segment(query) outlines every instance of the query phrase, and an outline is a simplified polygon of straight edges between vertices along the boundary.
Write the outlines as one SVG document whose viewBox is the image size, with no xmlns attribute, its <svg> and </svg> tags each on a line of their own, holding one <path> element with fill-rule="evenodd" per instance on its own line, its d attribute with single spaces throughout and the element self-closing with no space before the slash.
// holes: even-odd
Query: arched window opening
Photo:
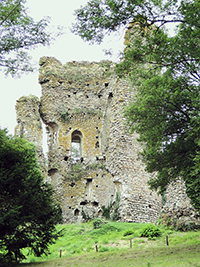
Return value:
<svg viewBox="0 0 200 267">
<path fill-rule="evenodd" d="M 76 130 L 72 133 L 71 144 L 71 154 L 72 162 L 75 163 L 80 160 L 82 152 L 81 150 L 82 134 L 80 131 Z"/>
<path fill-rule="evenodd" d="M 77 208 L 74 212 L 75 217 L 76 216 L 79 216 L 79 210 Z"/>
</svg>

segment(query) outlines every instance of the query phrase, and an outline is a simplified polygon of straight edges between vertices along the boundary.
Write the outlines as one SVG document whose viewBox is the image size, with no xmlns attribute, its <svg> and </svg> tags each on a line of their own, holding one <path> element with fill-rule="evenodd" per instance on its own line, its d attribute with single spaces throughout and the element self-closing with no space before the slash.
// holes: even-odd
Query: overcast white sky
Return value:
<svg viewBox="0 0 200 267">
<path fill-rule="evenodd" d="M 27 0 L 27 6 L 30 12 L 29 14 L 36 20 L 38 20 L 46 16 L 50 16 L 53 25 L 58 25 L 65 26 L 67 33 L 58 39 L 54 44 L 49 47 L 40 47 L 31 52 L 34 61 L 37 65 L 41 56 L 51 56 L 55 57 L 63 63 L 74 60 L 79 61 L 85 60 L 92 61 L 99 61 L 103 59 L 107 59 L 117 61 L 117 57 L 123 46 L 123 33 L 116 35 L 106 39 L 102 45 L 90 45 L 82 41 L 79 37 L 72 34 L 69 29 L 69 28 L 76 17 L 73 16 L 74 10 L 85 4 L 88 0 L 58 0 L 54 1 L 44 0 Z M 10 77 L 6 77 L 0 72 L 0 128 L 7 128 L 11 134 L 14 134 L 14 128 L 16 125 L 16 119 L 15 108 L 16 100 L 25 95 L 33 94 L 40 97 L 41 93 L 41 88 L 38 82 L 38 72 L 22 75 L 18 80 Z M 114 53 L 112 58 L 104 55 L 103 49 L 108 49 L 113 48 Z"/>
</svg>

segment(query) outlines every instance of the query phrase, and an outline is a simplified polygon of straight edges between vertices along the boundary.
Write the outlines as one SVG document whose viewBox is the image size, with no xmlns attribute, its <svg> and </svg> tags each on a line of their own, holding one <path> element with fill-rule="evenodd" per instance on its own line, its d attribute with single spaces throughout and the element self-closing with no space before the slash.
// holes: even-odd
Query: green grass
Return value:
<svg viewBox="0 0 200 267">
<path fill-rule="evenodd" d="M 65 229 L 65 235 L 56 242 L 56 244 L 50 246 L 50 255 L 37 258 L 31 255 L 27 256 L 27 260 L 18 266 L 23 267 L 54 267 L 58 266 L 62 267 L 69 266 L 94 266 L 92 267 L 101 266 L 124 266 L 122 267 L 131 266 L 191 266 L 200 267 L 200 231 L 196 232 L 192 231 L 184 233 L 172 231 L 160 226 L 160 228 L 162 235 L 154 240 L 142 237 L 140 237 L 141 230 L 147 225 L 145 224 L 110 222 L 106 224 L 102 225 L 100 229 L 94 229 L 92 222 L 82 224 L 69 224 L 57 227 Z M 169 238 L 169 246 L 166 245 L 166 234 Z M 98 243 L 98 253 L 96 252 L 95 243 Z M 132 248 L 130 248 L 130 239 L 132 239 Z M 60 258 L 60 250 L 62 250 L 62 258 Z"/>
</svg>

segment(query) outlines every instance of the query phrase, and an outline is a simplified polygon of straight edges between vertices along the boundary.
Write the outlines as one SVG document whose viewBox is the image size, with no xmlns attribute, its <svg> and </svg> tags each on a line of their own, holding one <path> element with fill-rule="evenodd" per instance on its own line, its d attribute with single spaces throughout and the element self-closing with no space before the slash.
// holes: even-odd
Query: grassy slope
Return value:
<svg viewBox="0 0 200 267">
<path fill-rule="evenodd" d="M 175 232 L 162 228 L 162 236 L 154 240 L 149 240 L 146 238 L 140 238 L 139 234 L 144 224 L 116 223 L 112 223 L 105 224 L 102 228 L 94 230 L 92 223 L 83 224 L 77 225 L 78 224 L 66 225 L 64 227 L 66 231 L 65 236 L 61 238 L 55 244 L 50 247 L 51 255 L 38 259 L 32 256 L 28 257 L 27 262 L 20 265 L 22 267 L 53 267 L 57 266 L 61 267 L 72 266 L 86 266 L 88 267 L 105 266 L 121 267 L 132 266 L 200 266 L 200 231 L 196 232 L 186 232 L 188 233 Z M 131 230 L 134 234 L 125 237 L 124 234 L 127 230 Z M 95 252 L 95 242 L 97 242 L 99 250 L 105 252 Z M 169 246 L 166 246 L 165 240 L 167 234 L 169 237 Z M 133 238 L 132 247 L 130 249 L 130 238 Z M 62 259 L 59 258 L 60 250 L 62 250 Z"/>
</svg>

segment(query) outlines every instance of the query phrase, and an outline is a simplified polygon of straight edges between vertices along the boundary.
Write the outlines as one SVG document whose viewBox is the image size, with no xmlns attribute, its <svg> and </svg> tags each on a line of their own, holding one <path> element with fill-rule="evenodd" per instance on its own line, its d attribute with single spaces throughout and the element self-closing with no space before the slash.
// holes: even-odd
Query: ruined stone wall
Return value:
<svg viewBox="0 0 200 267">
<path fill-rule="evenodd" d="M 42 132 L 41 119 L 45 125 L 48 137 L 48 179 L 54 187 L 56 196 L 62 206 L 64 222 L 74 222 L 82 220 L 82 211 L 91 217 L 101 216 L 101 205 L 108 206 L 111 202 L 114 206 L 116 193 L 119 192 L 121 198 L 119 211 L 122 221 L 139 222 L 153 222 L 157 220 L 162 210 L 164 215 L 178 219 L 191 219 L 199 222 L 199 216 L 191 205 L 185 191 L 184 184 L 180 179 L 169 185 L 165 195 L 165 203 L 163 207 L 161 197 L 155 192 L 150 190 L 147 183 L 150 178 L 149 174 L 145 172 L 144 165 L 137 158 L 138 152 L 142 149 L 138 143 L 136 134 L 130 134 L 126 131 L 125 120 L 123 116 L 123 110 L 134 97 L 134 90 L 130 91 L 128 81 L 116 78 L 114 63 L 108 61 L 97 62 L 69 62 L 63 66 L 56 58 L 44 57 L 40 59 L 40 69 L 39 82 L 42 88 L 42 95 L 40 101 L 36 96 L 21 97 L 17 102 L 16 109 L 18 123 L 15 130 L 18 136 L 23 136 L 36 145 L 38 152 L 38 158 L 44 174 L 46 174 L 44 158 L 42 151 Z M 140 38 L 142 34 L 139 23 L 131 23 L 125 35 L 125 51 L 131 48 L 133 38 Z"/>
<path fill-rule="evenodd" d="M 79 62 L 70 62 L 64 65 L 54 58 L 43 57 L 40 61 L 40 71 L 39 82 L 42 87 L 42 94 L 39 105 L 40 116 L 46 126 L 48 137 L 48 176 L 55 189 L 56 195 L 62 205 L 64 222 L 73 222 L 82 220 L 82 210 L 91 217 L 101 215 L 101 205 L 114 204 L 116 193 L 120 192 L 120 214 L 123 221 L 144 222 L 152 222 L 157 219 L 161 210 L 161 197 L 150 190 L 147 184 L 150 175 L 144 171 L 144 166 L 137 158 L 137 154 L 140 149 L 136 135 L 130 135 L 126 130 L 123 109 L 134 96 L 134 91 L 130 92 L 129 84 L 124 80 L 119 80 L 114 73 L 114 66 L 113 62 L 103 61 L 99 63 Z M 36 123 L 36 118 L 32 112 L 32 117 L 25 122 L 30 136 L 32 122 Z M 19 120 L 16 129 L 19 133 L 20 124 Z M 17 108 L 18 116 L 20 119 L 22 115 Z"/>
<path fill-rule="evenodd" d="M 16 105 L 17 121 L 17 125 L 15 128 L 15 134 L 18 136 L 22 136 L 32 143 L 34 143 L 37 149 L 37 154 L 39 163 L 41 167 L 42 172 L 46 177 L 46 172 L 45 159 L 43 154 L 42 141 L 42 125 L 39 110 L 39 105 L 40 103 L 39 98 L 33 95 L 28 95 L 30 96 L 23 96 L 18 100 L 17 101 Z"/>
<path fill-rule="evenodd" d="M 180 179 L 169 185 L 165 195 L 165 202 L 163 208 L 161 197 L 155 192 L 150 190 L 147 183 L 150 178 L 149 174 L 145 172 L 144 165 L 137 158 L 138 153 L 141 149 L 136 134 L 129 134 L 126 128 L 123 110 L 135 96 L 134 90 L 130 91 L 130 87 L 126 80 L 118 79 L 114 71 L 115 66 L 112 62 L 104 61 L 99 63 L 91 62 L 70 62 L 64 65 L 54 58 L 44 57 L 40 60 L 40 71 L 39 82 L 42 88 L 42 95 L 40 101 L 36 96 L 21 97 L 17 102 L 16 107 L 18 124 L 15 129 L 16 134 L 23 137 L 36 144 L 39 162 L 45 175 L 48 170 L 48 179 L 52 184 L 55 190 L 55 194 L 62 206 L 64 222 L 74 222 L 83 220 L 82 211 L 90 217 L 101 216 L 101 205 L 108 206 L 111 202 L 114 207 L 116 192 L 120 192 L 120 214 L 122 221 L 139 222 L 154 222 L 159 218 L 161 211 L 165 216 L 184 221 L 192 220 L 199 225 L 199 214 L 195 212 L 185 191 L 184 184 Z M 48 138 L 48 165 L 46 167 L 42 149 L 42 131 L 41 119 L 45 125 Z"/>
<path fill-rule="evenodd" d="M 200 227 L 200 216 L 199 214 L 194 208 L 191 204 L 191 199 L 187 196 L 186 191 L 186 187 L 183 180 L 181 179 L 177 179 L 177 180 L 170 183 L 165 193 L 164 197 L 164 201 L 163 205 L 161 219 L 162 217 L 165 221 L 165 218 L 170 218 L 175 221 L 175 223 L 179 225 L 182 224 L 187 224 L 192 222 L 196 225 Z"/>
</svg>

